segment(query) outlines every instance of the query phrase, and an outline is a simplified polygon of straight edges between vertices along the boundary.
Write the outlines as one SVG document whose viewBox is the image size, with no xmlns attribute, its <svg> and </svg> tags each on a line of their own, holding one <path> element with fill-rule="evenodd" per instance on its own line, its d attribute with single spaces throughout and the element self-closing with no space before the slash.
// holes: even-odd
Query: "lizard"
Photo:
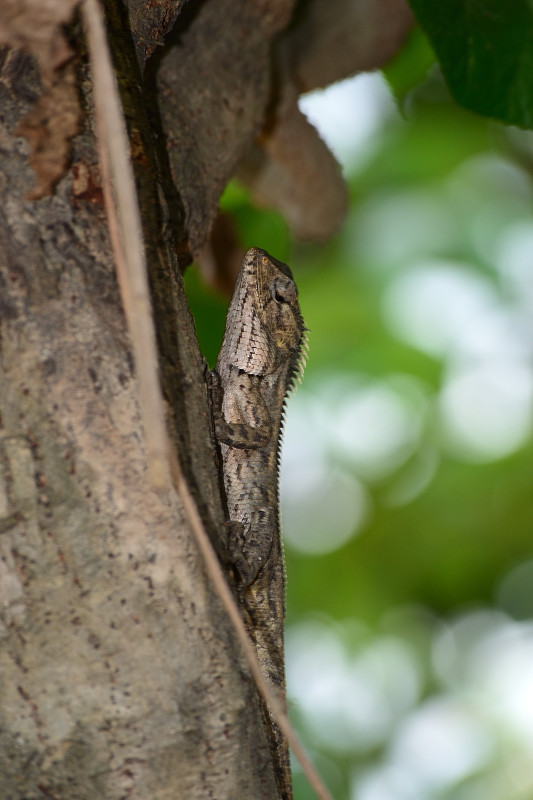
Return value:
<svg viewBox="0 0 533 800">
<path fill-rule="evenodd" d="M 244 257 L 227 314 L 225 332 L 215 368 L 209 377 L 215 435 L 220 452 L 228 517 L 228 550 L 237 580 L 241 610 L 267 681 L 285 698 L 284 633 L 285 603 L 285 571 L 279 512 L 279 470 L 281 437 L 286 399 L 297 380 L 301 380 L 307 347 L 306 328 L 300 311 L 297 288 L 289 267 L 258 248 L 250 248 Z M 266 713 L 280 798 L 291 800 L 292 794 L 288 747 L 283 735 L 266 709 Z"/>
</svg>

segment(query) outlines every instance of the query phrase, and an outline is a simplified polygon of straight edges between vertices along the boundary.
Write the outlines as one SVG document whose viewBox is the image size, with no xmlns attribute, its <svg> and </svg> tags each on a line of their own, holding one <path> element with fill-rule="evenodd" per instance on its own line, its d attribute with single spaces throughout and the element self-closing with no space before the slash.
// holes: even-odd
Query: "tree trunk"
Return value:
<svg viewBox="0 0 533 800">
<path fill-rule="evenodd" d="M 1 673 L 0 794 L 4 800 L 27 798 L 207 798 L 278 797 L 260 702 L 224 612 L 208 581 L 176 492 L 157 492 L 148 488 L 135 373 L 116 280 L 102 196 L 93 131 L 90 72 L 82 52 L 83 32 L 76 22 L 70 36 L 78 56 L 50 81 L 39 76 L 34 57 L 16 49 L 2 51 L 1 234 L 0 497 Z M 169 218 L 182 222 L 184 217 L 170 186 L 153 141 L 159 122 L 149 116 L 150 75 L 143 85 L 121 8 L 108 8 L 109 29 L 131 137 L 161 359 L 161 380 L 168 407 L 169 423 L 187 479 L 217 549 L 224 522 L 212 446 L 202 360 L 185 298 L 175 250 L 187 258 L 193 228 L 196 245 L 206 235 L 214 204 L 207 204 L 201 191 L 217 194 L 233 168 L 197 184 L 186 175 L 189 227 L 167 225 Z M 81 109 L 69 167 L 52 190 L 31 193 L 44 171 L 24 138 L 18 135 L 39 98 L 66 81 L 74 66 Z M 261 118 L 257 109 L 241 136 L 250 139 Z M 196 23 L 215 25 L 207 16 L 215 4 L 205 4 Z M 256 103 L 264 102 L 266 63 L 256 70 L 263 84 Z M 198 171 L 199 157 L 185 159 L 183 173 Z M 234 17 L 248 3 L 225 2 Z M 185 36 L 203 37 L 188 18 Z"/>
<path fill-rule="evenodd" d="M 149 488 L 135 370 L 113 262 L 95 142 L 91 74 L 81 22 L 68 3 L 6 0 L 0 13 L 0 41 L 13 44 L 0 51 L 0 595 L 0 794 L 3 800 L 61 799 L 278 798 L 261 704 L 227 617 L 209 581 L 176 492 Z M 289 23 L 294 0 L 218 0 L 109 3 L 106 10 L 109 36 L 128 127 L 142 218 L 168 424 L 185 475 L 217 553 L 224 557 L 224 518 L 213 450 L 202 359 L 184 294 L 180 270 L 207 240 L 221 191 L 260 130 L 271 95 L 271 47 L 275 36 Z M 172 30 L 162 55 L 153 53 Z M 67 43 L 60 26 L 69 22 Z"/>
</svg>

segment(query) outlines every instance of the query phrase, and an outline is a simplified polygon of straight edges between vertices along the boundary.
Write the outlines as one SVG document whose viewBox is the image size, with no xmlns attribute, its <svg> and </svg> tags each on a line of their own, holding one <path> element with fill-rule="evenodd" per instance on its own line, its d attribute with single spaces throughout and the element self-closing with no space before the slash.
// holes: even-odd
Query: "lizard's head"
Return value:
<svg viewBox="0 0 533 800">
<path fill-rule="evenodd" d="M 245 256 L 253 262 L 256 278 L 259 314 L 262 322 L 267 329 L 277 350 L 284 353 L 298 349 L 304 330 L 304 325 L 300 310 L 298 299 L 298 291 L 289 267 L 258 248 L 252 248 Z"/>
<path fill-rule="evenodd" d="M 248 373 L 260 375 L 274 372 L 282 362 L 290 361 L 292 374 L 297 378 L 302 369 L 302 350 L 305 346 L 305 327 L 301 314 L 298 299 L 298 292 L 289 267 L 258 248 L 251 248 L 245 255 L 232 305 L 236 302 L 243 321 L 238 341 L 234 342 L 232 363 Z"/>
</svg>

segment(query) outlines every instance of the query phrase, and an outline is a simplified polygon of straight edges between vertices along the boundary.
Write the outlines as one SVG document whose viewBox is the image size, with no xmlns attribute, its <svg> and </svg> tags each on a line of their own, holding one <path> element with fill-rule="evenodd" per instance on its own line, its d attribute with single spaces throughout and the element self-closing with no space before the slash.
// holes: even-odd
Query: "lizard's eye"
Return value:
<svg viewBox="0 0 533 800">
<path fill-rule="evenodd" d="M 295 284 L 291 281 L 287 280 L 275 280 L 272 286 L 272 297 L 279 303 L 289 303 L 296 300 L 297 296 L 297 292 Z"/>
</svg>

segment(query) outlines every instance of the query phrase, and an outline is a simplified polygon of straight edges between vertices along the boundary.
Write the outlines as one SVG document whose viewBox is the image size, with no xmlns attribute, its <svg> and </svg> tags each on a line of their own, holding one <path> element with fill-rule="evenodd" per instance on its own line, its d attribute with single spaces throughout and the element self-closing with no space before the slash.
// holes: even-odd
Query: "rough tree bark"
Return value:
<svg viewBox="0 0 533 800">
<path fill-rule="evenodd" d="M 0 13 L 0 302 L 0 790 L 1 800 L 76 799 L 277 798 L 277 790 L 258 696 L 224 612 L 210 584 L 177 495 L 148 488 L 144 441 L 140 421 L 136 377 L 112 259 L 95 144 L 91 78 L 80 21 L 74 3 L 5 2 Z M 291 25 L 291 0 L 217 0 L 122 4 L 108 0 L 108 30 L 128 126 L 142 217 L 168 422 L 187 479 L 217 552 L 224 558 L 223 513 L 212 448 L 202 360 L 183 290 L 180 270 L 205 243 L 215 215 L 218 196 L 261 130 L 280 84 L 311 88 L 312 40 L 323 20 L 313 23 L 313 3 L 302 3 Z M 361 2 L 366 41 L 374 24 L 374 43 L 340 72 L 377 65 L 394 52 L 411 21 L 401 0 L 380 1 L 373 20 Z M 277 140 L 272 120 L 263 135 L 262 156 L 252 155 L 251 183 L 277 156 L 263 142 Z M 337 225 L 342 205 L 339 177 L 324 151 L 337 209 L 329 227 Z M 390 6 L 387 41 L 376 19 Z M 333 18 L 347 4 L 330 3 Z"/>
</svg>

